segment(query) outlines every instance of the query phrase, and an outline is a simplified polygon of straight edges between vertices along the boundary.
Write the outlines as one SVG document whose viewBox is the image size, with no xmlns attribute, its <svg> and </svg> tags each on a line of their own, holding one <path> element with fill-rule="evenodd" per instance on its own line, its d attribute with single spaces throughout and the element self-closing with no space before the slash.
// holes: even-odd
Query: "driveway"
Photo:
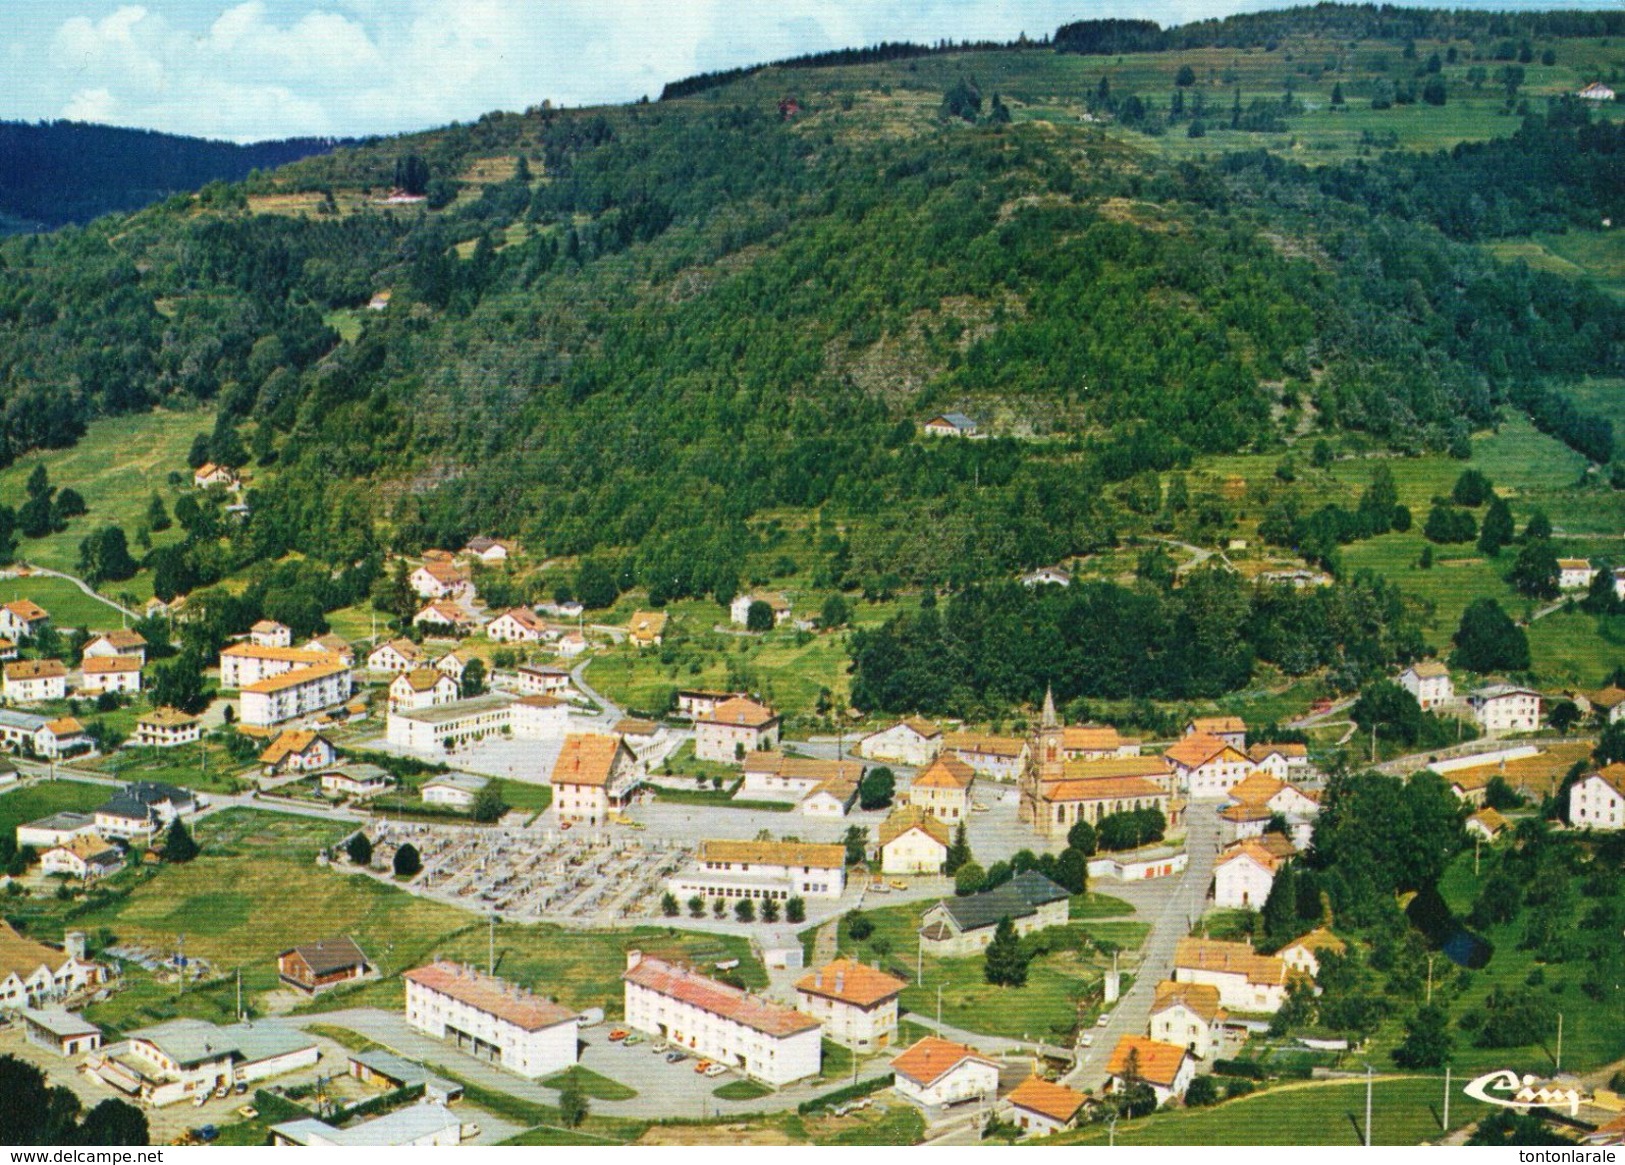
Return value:
<svg viewBox="0 0 1625 1165">
<path fill-rule="evenodd" d="M 1202 913 L 1220 841 L 1220 822 L 1217 814 L 1218 802 L 1194 802 L 1187 815 L 1187 846 L 1190 861 L 1181 877 L 1137 884 L 1098 883 L 1094 888 L 1133 901 L 1139 918 L 1151 923 L 1134 982 L 1110 1014 L 1106 1027 L 1095 1029 L 1094 1046 L 1082 1051 L 1077 1064 L 1063 1081 L 1074 1088 L 1098 1090 L 1104 1083 L 1110 1054 L 1122 1035 L 1144 1035 L 1149 1029 L 1149 1020 L 1156 984 L 1171 977 L 1176 947 Z"/>
</svg>

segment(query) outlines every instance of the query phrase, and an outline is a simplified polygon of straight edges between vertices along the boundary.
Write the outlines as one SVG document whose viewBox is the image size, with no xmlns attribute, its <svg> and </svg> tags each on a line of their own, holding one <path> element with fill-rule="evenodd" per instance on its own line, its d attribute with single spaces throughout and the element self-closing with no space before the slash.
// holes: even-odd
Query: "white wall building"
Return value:
<svg viewBox="0 0 1625 1165">
<path fill-rule="evenodd" d="M 1539 729 L 1541 716 L 1541 696 L 1537 691 L 1512 685 L 1498 684 L 1479 689 L 1470 694 L 1469 701 L 1475 716 L 1487 736 L 1494 736 L 1535 731 Z"/>
<path fill-rule="evenodd" d="M 709 713 L 695 720 L 695 755 L 698 759 L 728 764 L 738 763 L 751 752 L 770 750 L 779 743 L 780 718 L 768 708 L 748 698 L 736 697 L 720 703 Z"/>
<path fill-rule="evenodd" d="M 87 692 L 121 692 L 136 693 L 142 690 L 141 660 L 127 655 L 110 657 L 84 657 L 81 663 L 81 688 Z"/>
<path fill-rule="evenodd" d="M 408 1025 L 433 1037 L 448 1040 L 459 1049 L 531 1080 L 558 1072 L 577 1063 L 578 1013 L 515 985 L 460 964 L 440 961 L 405 972 L 406 993 L 405 1016 Z"/>
<path fill-rule="evenodd" d="M 295 1028 L 266 1020 L 223 1026 L 183 1017 L 130 1033 L 125 1041 L 107 1048 L 97 1070 L 101 1076 L 155 1106 L 172 1104 L 240 1083 L 250 1083 L 316 1064 L 321 1053 L 316 1040 Z"/>
<path fill-rule="evenodd" d="M 712 840 L 703 842 L 694 861 L 668 881 L 668 889 L 682 902 L 697 894 L 703 899 L 773 899 L 782 903 L 792 897 L 828 899 L 840 898 L 845 888 L 845 847 L 838 844 Z"/>
<path fill-rule="evenodd" d="M 53 659 L 27 659 L 5 663 L 3 671 L 3 695 L 7 701 L 17 703 L 34 703 L 65 698 L 67 670 L 60 661 Z"/>
<path fill-rule="evenodd" d="M 421 709 L 389 712 L 386 724 L 386 738 L 390 744 L 422 753 L 442 753 L 447 738 L 457 746 L 494 736 L 513 735 L 513 697 L 499 692 L 480 696 Z"/>
<path fill-rule="evenodd" d="M 332 653 L 301 648 L 262 646 L 249 643 L 237 643 L 224 648 L 220 654 L 221 687 L 226 690 L 241 689 L 265 679 L 285 674 L 294 670 L 330 666 L 340 662 Z"/>
<path fill-rule="evenodd" d="M 267 727 L 312 714 L 345 702 L 353 693 L 353 672 L 337 662 L 321 666 L 305 668 L 257 681 L 242 688 L 240 698 L 242 724 L 251 726 Z"/>
<path fill-rule="evenodd" d="M 936 1108 L 958 1102 L 991 1098 L 996 1095 L 999 1082 L 999 1066 L 995 1061 L 964 1045 L 929 1035 L 912 1045 L 893 1060 L 894 1088 L 901 1097 L 923 1107 Z"/>
<path fill-rule="evenodd" d="M 1453 703 L 1456 697 L 1451 676 L 1447 666 L 1436 660 L 1425 660 L 1407 667 L 1398 676 L 1398 684 L 1413 696 L 1424 711 Z"/>
<path fill-rule="evenodd" d="M 771 1086 L 780 1087 L 817 1074 L 821 1066 L 821 1024 L 817 1019 L 633 950 L 627 953 L 627 967 L 623 975 L 625 1023 L 630 1027 L 657 1036 L 696 1055 L 734 1068 Z"/>
<path fill-rule="evenodd" d="M 1173 980 L 1179 983 L 1207 984 L 1218 988 L 1221 1003 L 1227 1010 L 1272 1014 L 1280 1009 L 1285 1000 L 1289 969 L 1281 958 L 1257 954 L 1248 944 L 1190 937 L 1180 939 L 1176 947 Z"/>
<path fill-rule="evenodd" d="M 1221 909 L 1243 909 L 1260 910 L 1266 901 L 1282 860 L 1249 837 L 1233 846 L 1220 856 L 1214 870 L 1214 904 Z"/>
<path fill-rule="evenodd" d="M 942 746 L 943 736 L 941 729 L 927 721 L 912 718 L 904 720 L 861 738 L 857 746 L 858 754 L 866 759 L 921 768 L 935 760 Z"/>
<path fill-rule="evenodd" d="M 1570 786 L 1569 821 L 1574 828 L 1611 831 L 1625 829 L 1625 763 L 1614 763 L 1598 771 L 1587 774 Z"/>
<path fill-rule="evenodd" d="M 826 1037 L 847 1048 L 870 1052 L 890 1046 L 896 1039 L 899 996 L 907 984 L 902 980 L 851 959 L 841 958 L 806 975 L 796 983 L 797 1008 L 821 1022 Z"/>
<path fill-rule="evenodd" d="M 51 1002 L 58 1002 L 109 980 L 108 968 L 88 959 L 85 934 L 79 931 L 68 931 L 60 948 L 20 935 L 6 920 L 0 919 L 0 1012 L 10 1012 Z"/>
</svg>

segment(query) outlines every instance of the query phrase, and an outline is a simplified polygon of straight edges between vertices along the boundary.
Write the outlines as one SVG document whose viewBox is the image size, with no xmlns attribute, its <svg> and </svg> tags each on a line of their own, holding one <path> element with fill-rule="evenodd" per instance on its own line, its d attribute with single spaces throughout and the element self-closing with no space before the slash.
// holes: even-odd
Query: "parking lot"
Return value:
<svg viewBox="0 0 1625 1165">
<path fill-rule="evenodd" d="M 419 852 L 424 869 L 413 890 L 471 909 L 496 912 L 518 920 L 542 920 L 589 925 L 658 917 L 666 880 L 689 860 L 694 847 L 672 839 L 624 828 L 561 830 L 548 816 L 529 828 L 487 828 L 418 823 L 383 822 L 374 835 L 376 865 L 387 866 L 397 846 L 409 841 Z"/>
</svg>

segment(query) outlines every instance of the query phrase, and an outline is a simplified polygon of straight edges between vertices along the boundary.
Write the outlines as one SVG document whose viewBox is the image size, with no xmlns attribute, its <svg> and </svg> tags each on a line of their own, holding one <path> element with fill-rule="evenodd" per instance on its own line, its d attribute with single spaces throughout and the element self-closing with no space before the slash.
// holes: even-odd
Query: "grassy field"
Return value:
<svg viewBox="0 0 1625 1165">
<path fill-rule="evenodd" d="M 60 629 L 79 627 L 94 631 L 121 628 L 127 621 L 116 608 L 90 597 L 70 581 L 43 576 L 0 579 L 0 603 L 27 598 L 49 611 L 53 624 Z"/>
<path fill-rule="evenodd" d="M 123 780 L 152 780 L 206 792 L 237 793 L 251 786 L 253 782 L 242 775 L 253 772 L 252 767 L 233 759 L 225 746 L 217 741 L 206 739 L 202 742 L 171 748 L 141 748 L 123 749 L 92 762 L 96 770 Z"/>
<path fill-rule="evenodd" d="M 89 811 L 104 803 L 112 791 L 108 787 L 68 781 L 52 781 L 14 789 L 0 794 L 0 834 L 11 835 L 18 825 L 62 811 Z"/>
<path fill-rule="evenodd" d="M 1117 1124 L 1114 1143 L 1123 1146 L 1190 1145 L 1360 1145 L 1363 1141 L 1365 1082 L 1361 1080 L 1289 1084 L 1209 1108 L 1171 1111 Z M 1441 1135 L 1443 1078 L 1381 1077 L 1373 1085 L 1372 1144 L 1377 1145 L 1411 1145 L 1438 1139 Z M 1459 1079 L 1450 1102 L 1450 1128 L 1457 1129 L 1485 1115 L 1490 1108 L 1461 1094 Z M 1109 1134 L 1105 1125 L 1098 1123 L 1049 1139 L 1044 1144 L 1107 1144 Z"/>
<path fill-rule="evenodd" d="M 1593 616 L 1579 611 L 1555 613 L 1533 623 L 1528 630 L 1532 664 L 1537 674 L 1548 683 L 1562 686 L 1595 687 L 1625 659 L 1625 618 Z"/>
<path fill-rule="evenodd" d="M 869 962 L 878 959 L 891 971 L 909 982 L 900 999 L 905 1011 L 935 1017 L 940 984 L 943 1022 L 1007 1038 L 1053 1039 L 1069 1030 L 1085 1012 L 1091 1016 L 1108 960 L 1094 944 L 1106 943 L 1133 950 L 1143 941 L 1147 926 L 1124 917 L 1133 911 L 1120 900 L 1098 894 L 1075 901 L 1072 923 L 1043 932 L 1053 949 L 1030 963 L 1028 983 L 1022 988 L 993 987 L 984 981 L 982 956 L 940 959 L 928 956 L 921 961 L 922 981 L 915 982 L 918 923 L 930 903 L 917 903 L 865 911 L 863 915 L 874 923 L 874 932 L 862 943 L 854 941 L 843 923 L 841 951 Z"/>
<path fill-rule="evenodd" d="M 547 1088 L 562 1089 L 566 1083 L 573 1080 L 584 1095 L 591 1098 L 612 1101 L 632 1099 L 637 1096 L 636 1090 L 577 1064 L 545 1079 L 541 1082 Z"/>
<path fill-rule="evenodd" d="M 1625 236 L 1616 230 L 1598 233 L 1538 234 L 1525 238 L 1506 239 L 1484 244 L 1488 251 L 1504 262 L 1521 262 L 1533 269 L 1578 279 L 1587 279 L 1616 297 L 1625 297 Z"/>
<path fill-rule="evenodd" d="M 150 498 L 156 491 L 172 512 L 174 499 L 192 486 L 186 457 L 195 434 L 213 430 L 213 411 L 176 412 L 165 410 L 142 415 L 93 420 L 83 438 L 71 448 L 25 455 L 0 473 L 0 497 L 21 498 L 25 481 L 36 465 L 44 463 L 53 486 L 71 486 L 84 496 L 89 513 L 71 520 L 66 531 L 19 543 L 18 558 L 72 573 L 77 562 L 79 542 L 93 530 L 110 523 L 124 527 L 134 555 L 142 553 L 135 539 L 136 529 L 144 524 Z M 151 595 L 150 575 L 143 573 L 110 589 L 130 592 L 143 600 Z M 181 531 L 175 526 L 153 536 L 156 545 L 180 539 Z M 171 474 L 179 474 L 179 485 L 170 481 Z"/>
</svg>

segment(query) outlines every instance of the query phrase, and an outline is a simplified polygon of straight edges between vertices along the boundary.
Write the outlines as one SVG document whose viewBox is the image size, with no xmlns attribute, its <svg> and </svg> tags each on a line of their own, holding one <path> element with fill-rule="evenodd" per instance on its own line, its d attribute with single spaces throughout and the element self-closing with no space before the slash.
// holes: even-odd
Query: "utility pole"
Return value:
<svg viewBox="0 0 1625 1165">
<path fill-rule="evenodd" d="M 1427 972 L 1426 995 L 1425 1002 L 1431 1004 L 1433 970 L 1434 960 L 1436 956 L 1434 953 L 1429 953 L 1427 957 Z"/>
<path fill-rule="evenodd" d="M 923 939 L 917 932 L 917 956 L 916 985 L 921 985 L 923 981 Z"/>
<path fill-rule="evenodd" d="M 1557 1038 L 1554 1068 L 1557 1071 L 1561 1071 L 1562 1048 L 1563 1036 L 1563 1015 L 1560 1011 L 1557 1016 Z"/>
<path fill-rule="evenodd" d="M 494 913 L 490 917 L 489 923 L 488 952 L 488 974 L 494 976 L 494 934 L 497 917 Z"/>
<path fill-rule="evenodd" d="M 1364 1143 L 1366 1147 L 1370 1147 L 1372 1143 L 1372 1106 L 1373 1068 L 1367 1063 L 1367 1079 L 1364 1132 Z"/>
<path fill-rule="evenodd" d="M 1474 868 L 1475 878 L 1479 876 L 1481 843 L 1482 839 L 1479 835 L 1475 833 L 1475 857 Z"/>
<path fill-rule="evenodd" d="M 1449 1114 L 1451 1094 L 1451 1068 L 1448 1061 L 1445 1066 L 1445 1079 L 1442 1113 L 1442 1126 L 1445 1133 L 1449 1132 Z"/>
<path fill-rule="evenodd" d="M 244 1019 L 242 1003 L 241 980 L 241 970 L 239 966 L 236 972 L 236 1013 L 238 1021 L 240 1022 Z"/>
<path fill-rule="evenodd" d="M 1118 1114 L 1114 1113 L 1108 1124 L 1109 1137 L 1108 1146 L 1113 1148 L 1115 1144 L 1115 1128 L 1118 1118 Z"/>
<path fill-rule="evenodd" d="M 941 1021 L 942 993 L 944 985 L 939 983 L 937 990 L 936 1007 L 936 1021 L 940 1035 Z"/>
</svg>

